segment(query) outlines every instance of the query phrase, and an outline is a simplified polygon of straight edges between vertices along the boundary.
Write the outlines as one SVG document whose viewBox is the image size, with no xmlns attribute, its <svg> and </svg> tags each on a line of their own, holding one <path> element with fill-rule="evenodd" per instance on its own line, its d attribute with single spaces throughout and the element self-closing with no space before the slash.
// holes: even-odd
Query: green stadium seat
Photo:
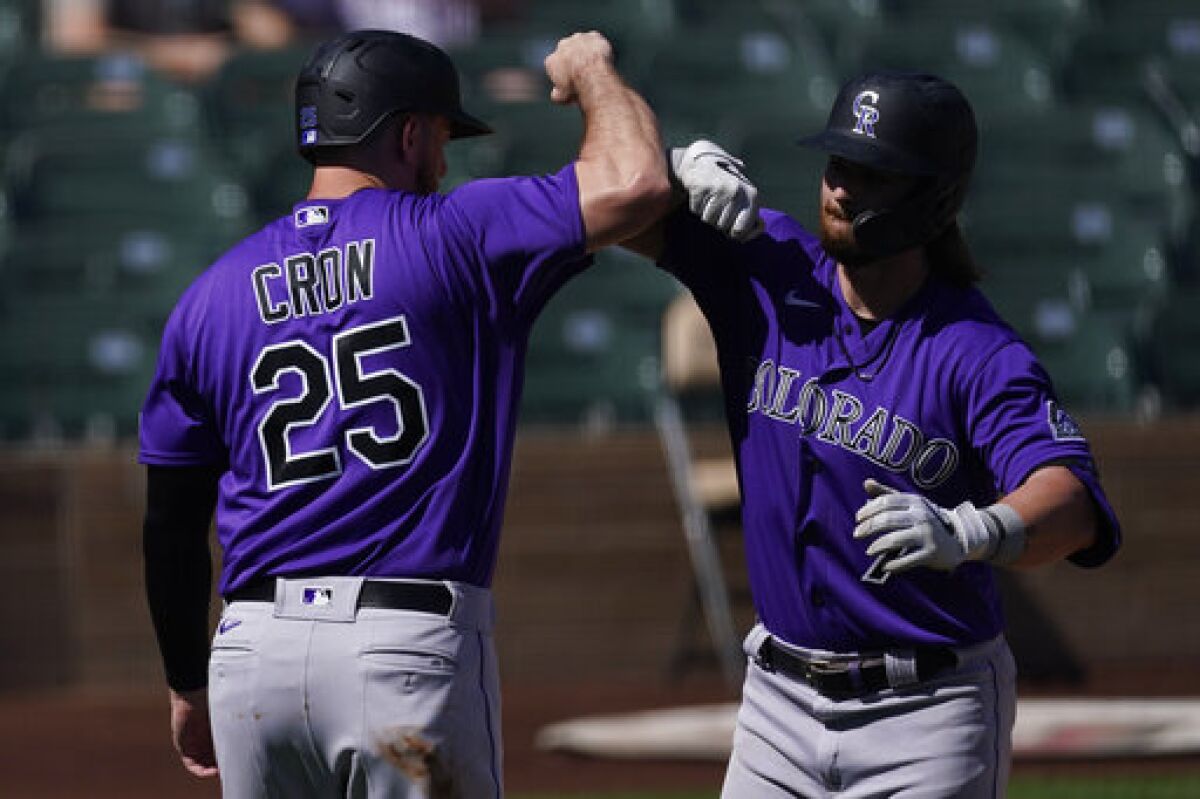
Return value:
<svg viewBox="0 0 1200 799">
<path fill-rule="evenodd" d="M 960 23 L 1000 24 L 1009 28 L 1033 45 L 1037 51 L 1054 63 L 1058 63 L 1067 56 L 1074 41 L 1097 12 L 1087 0 L 1005 0 L 1001 3 L 987 0 L 895 0 L 887 6 L 889 18 L 909 21 L 954 20 Z"/>
<path fill-rule="evenodd" d="M 1145 97 L 1144 66 L 1149 59 L 1163 59 L 1194 67 L 1200 58 L 1200 10 L 1194 2 L 1174 0 L 1149 0 L 1135 3 L 1106 3 L 1103 15 L 1092 22 L 1075 42 L 1061 76 L 1061 84 L 1071 96 L 1101 100 L 1126 100 Z"/>
<path fill-rule="evenodd" d="M 1085 204 L 1110 207 L 1112 216 L 1127 216 L 1159 226 L 1173 264 L 1194 235 L 1197 217 L 1196 198 L 1189 180 L 1187 160 L 1177 140 L 1155 118 L 1133 105 L 1072 103 L 1039 118 L 1036 125 L 1019 115 L 1003 115 L 986 120 L 981 129 L 981 153 L 976 168 L 969 204 L 1003 202 L 1013 207 L 1024 203 L 1039 209 L 1052 207 L 1058 203 L 1071 210 Z M 1040 225 L 1038 219 L 1029 219 L 1029 225 Z"/>
<path fill-rule="evenodd" d="M 558 39 L 553 33 L 539 32 L 522 26 L 506 27 L 490 30 L 472 44 L 453 48 L 449 51 L 459 71 L 464 107 L 488 120 L 481 107 L 514 103 L 548 102 L 551 86 L 544 69 L 544 60 L 555 48 Z"/>
<path fill-rule="evenodd" d="M 1068 166 L 1082 170 L 1115 168 L 1126 173 L 1133 179 L 1147 179 L 1174 185 L 1181 185 L 1186 177 L 1181 147 L 1166 124 L 1137 102 L 1061 102 L 1052 112 L 1039 117 L 1035 125 L 1022 114 L 989 117 L 981 127 L 981 173 L 993 168 L 1001 172 L 1024 171 L 1011 169 L 1015 161 L 1035 171 L 1044 164 Z"/>
<path fill-rule="evenodd" d="M 811 30 L 823 41 L 828 43 L 829 50 L 833 53 L 846 52 L 855 40 L 873 35 L 888 24 L 887 0 L 807 0 L 802 4 L 796 4 L 799 17 L 795 24 Z"/>
<path fill-rule="evenodd" d="M 144 138 L 152 136 L 203 138 L 207 133 L 199 99 L 192 91 L 166 80 L 135 54 L 116 52 L 95 56 L 66 57 L 39 52 L 24 54 L 11 68 L 0 90 L 0 127 L 11 134 L 28 130 L 49 134 L 70 132 L 80 139 L 90 136 Z"/>
<path fill-rule="evenodd" d="M 108 139 L 26 134 L 15 143 L 10 152 L 7 177 L 15 218 L 22 223 L 55 218 L 62 225 L 92 218 L 125 215 L 147 221 L 204 226 L 228 242 L 250 230 L 246 189 L 230 175 L 222 160 L 202 143 L 186 139 L 133 140 L 123 137 Z"/>
<path fill-rule="evenodd" d="M 286 48 L 282 49 L 242 49 L 232 55 L 209 80 L 203 88 L 205 106 L 215 137 L 248 182 L 255 183 L 269 175 L 278 151 L 295 151 L 294 88 L 296 75 L 308 56 L 307 49 Z"/>
<path fill-rule="evenodd" d="M 101 301 L 111 298 L 123 303 L 134 303 L 137 316 L 160 325 L 183 291 L 228 245 L 197 226 L 177 229 L 126 218 L 117 218 L 75 227 L 68 237 L 55 224 L 22 226 L 9 247 L 0 254 L 0 272 L 16 295 L 40 298 L 84 293 Z"/>
<path fill-rule="evenodd" d="M 1172 288 L 1173 278 L 1168 260 L 1169 254 L 1157 224 L 1115 213 L 1111 207 L 1101 203 L 1056 203 L 1048 200 L 1023 206 L 980 203 L 970 208 L 966 219 L 968 240 L 981 263 L 997 281 L 1011 280 L 1018 285 L 1016 289 L 1035 292 L 1044 287 L 1059 297 L 1064 289 L 1077 308 L 1131 308 L 1140 304 L 1155 303 Z"/>
<path fill-rule="evenodd" d="M 971 101 L 978 118 L 983 121 L 994 115 L 1018 113 L 1029 115 L 1040 115 L 1051 109 L 1056 98 L 1050 60 L 1004 23 L 951 19 L 894 20 L 874 34 L 853 40 L 838 54 L 838 62 L 846 73 L 856 73 L 867 69 L 886 68 L 933 72 L 957 84 Z"/>
<path fill-rule="evenodd" d="M 524 7 L 520 27 L 555 41 L 579 30 L 599 30 L 609 39 L 620 62 L 628 68 L 651 43 L 672 35 L 676 29 L 679 13 L 676 0 L 589 0 L 585 4 L 574 0 L 533 0 Z"/>
<path fill-rule="evenodd" d="M 738 30 L 704 28 L 682 31 L 677 38 L 664 43 L 650 55 L 647 70 L 655 80 L 646 90 L 651 105 L 663 116 L 676 119 L 681 126 L 716 137 L 723 122 L 732 116 L 770 109 L 780 114 L 791 112 L 801 121 L 817 114 L 824 118 L 840 84 L 826 49 L 814 38 L 799 39 L 778 28 L 748 27 Z"/>
<path fill-rule="evenodd" d="M 1089 310 L 1086 284 L 1080 285 L 1073 264 L 1055 256 L 1039 254 L 1026 257 L 1005 256 L 976 249 L 974 253 L 985 276 L 980 287 L 1006 321 L 1025 337 L 1034 337 L 1053 332 L 1069 324 L 1074 317 Z"/>
<path fill-rule="evenodd" d="M 137 415 L 155 365 L 158 330 L 151 322 L 139 318 L 120 298 L 77 295 L 46 298 L 23 297 L 21 302 L 8 304 L 0 315 L 0 368 L 4 369 L 7 382 L 4 402 L 0 404 L 0 435 L 8 439 L 55 435 L 73 439 L 84 437 L 130 437 L 136 432 Z"/>
<path fill-rule="evenodd" d="M 1069 325 L 1062 325 L 1051 333 L 1033 337 L 1029 341 L 1039 360 L 1049 373 L 1059 398 L 1071 410 L 1096 412 L 1129 413 L 1138 409 L 1144 397 L 1143 377 L 1144 367 L 1139 356 L 1139 345 L 1130 314 L 1077 314 Z"/>
<path fill-rule="evenodd" d="M 314 167 L 291 146 L 280 148 L 270 155 L 257 179 L 252 181 L 245 173 L 250 210 L 256 224 L 265 225 L 281 216 L 291 214 L 294 204 L 306 197 L 311 186 Z"/>
<path fill-rule="evenodd" d="M 554 172 L 577 157 L 582 137 L 582 119 L 576 107 L 564 107 L 542 101 L 495 106 L 485 117 L 496 133 L 471 142 L 453 143 L 450 148 L 462 147 L 458 154 L 452 149 L 447 150 L 448 158 L 456 158 L 461 168 L 467 168 L 473 178 L 491 175 L 536 175 Z"/>
<path fill-rule="evenodd" d="M 534 326 L 526 361 L 525 390 L 521 413 L 521 423 L 563 425 L 644 423 L 648 418 L 646 391 L 657 375 L 661 314 L 677 290 L 675 280 L 654 267 L 648 260 L 624 252 L 608 251 L 598 254 L 597 263 L 567 284 L 547 304 Z"/>
</svg>

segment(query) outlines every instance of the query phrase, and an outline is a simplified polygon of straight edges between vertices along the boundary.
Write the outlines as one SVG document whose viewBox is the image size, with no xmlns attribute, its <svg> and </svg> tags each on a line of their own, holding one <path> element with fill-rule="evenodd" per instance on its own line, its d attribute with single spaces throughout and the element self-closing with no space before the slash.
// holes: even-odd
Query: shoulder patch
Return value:
<svg viewBox="0 0 1200 799">
<path fill-rule="evenodd" d="M 1047 400 L 1047 420 L 1054 439 L 1059 441 L 1074 440 L 1083 440 L 1084 438 L 1081 428 L 1065 409 L 1060 406 L 1056 400 Z"/>
</svg>

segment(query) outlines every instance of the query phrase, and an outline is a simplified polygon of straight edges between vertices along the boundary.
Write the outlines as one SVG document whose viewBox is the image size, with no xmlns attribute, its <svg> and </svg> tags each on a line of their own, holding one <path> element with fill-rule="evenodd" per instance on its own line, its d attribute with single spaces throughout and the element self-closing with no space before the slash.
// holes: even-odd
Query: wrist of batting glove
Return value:
<svg viewBox="0 0 1200 799">
<path fill-rule="evenodd" d="M 763 231 L 763 223 L 758 212 L 758 190 L 744 173 L 744 163 L 710 141 L 698 140 L 683 148 L 672 148 L 669 153 L 672 177 L 686 195 L 689 209 L 706 223 L 716 228 L 728 237 L 738 241 L 747 241 Z"/>
<path fill-rule="evenodd" d="M 870 498 L 856 513 L 855 539 L 874 538 L 867 550 L 868 556 L 884 556 L 883 570 L 890 572 L 898 572 L 920 566 L 949 571 L 968 560 L 985 560 L 1000 564 L 1013 562 L 1025 547 L 1025 527 L 1018 514 L 1010 507 L 999 503 L 980 510 L 967 501 L 952 509 L 940 507 L 920 495 L 899 492 L 868 479 L 864 485 Z"/>
</svg>

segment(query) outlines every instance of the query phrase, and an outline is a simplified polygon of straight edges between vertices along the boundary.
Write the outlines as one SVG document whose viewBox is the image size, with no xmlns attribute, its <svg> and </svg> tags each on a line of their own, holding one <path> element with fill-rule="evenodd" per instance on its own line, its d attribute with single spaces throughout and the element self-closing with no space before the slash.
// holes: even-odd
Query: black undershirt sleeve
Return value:
<svg viewBox="0 0 1200 799">
<path fill-rule="evenodd" d="M 208 623 L 212 570 L 208 533 L 216 501 L 217 483 L 222 470 L 214 467 L 171 467 L 147 466 L 147 505 L 143 528 L 144 577 L 147 599 L 169 687 L 178 692 L 206 687 L 209 650 Z"/>
</svg>

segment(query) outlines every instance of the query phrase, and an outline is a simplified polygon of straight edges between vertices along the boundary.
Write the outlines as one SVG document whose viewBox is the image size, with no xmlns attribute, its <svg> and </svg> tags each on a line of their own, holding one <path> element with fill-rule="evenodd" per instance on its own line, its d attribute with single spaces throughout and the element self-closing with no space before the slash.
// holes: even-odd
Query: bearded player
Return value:
<svg viewBox="0 0 1200 799">
<path fill-rule="evenodd" d="M 955 86 L 928 74 L 877 72 L 853 79 L 840 90 L 823 131 L 803 141 L 830 154 L 821 187 L 820 237 L 780 212 L 763 211 L 767 232 L 746 244 L 721 239 L 687 214 L 676 214 L 627 245 L 655 259 L 690 288 L 714 332 L 741 489 L 747 562 L 758 622 L 744 643 L 749 664 L 723 796 L 750 799 L 769 797 L 995 797 L 1004 795 L 1015 710 L 1015 667 L 1006 639 L 993 569 L 1029 567 L 1065 559 L 1085 568 L 1104 564 L 1120 545 L 1119 525 L 1102 489 L 1088 444 L 1032 352 L 974 287 L 979 275 L 956 222 L 976 156 L 977 132 L 971 106 Z M 716 158 L 701 141 L 674 153 L 681 177 Z"/>
</svg>

